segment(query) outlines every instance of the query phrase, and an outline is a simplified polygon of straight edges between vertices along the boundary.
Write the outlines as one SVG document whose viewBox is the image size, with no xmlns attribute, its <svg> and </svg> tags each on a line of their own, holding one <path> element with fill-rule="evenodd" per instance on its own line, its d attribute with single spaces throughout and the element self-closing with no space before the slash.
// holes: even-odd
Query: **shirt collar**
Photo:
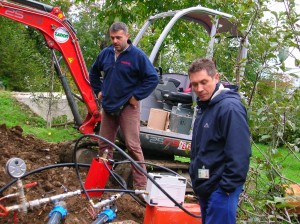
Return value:
<svg viewBox="0 0 300 224">
<path fill-rule="evenodd" d="M 124 49 L 121 53 L 127 50 L 128 49 L 129 50 L 131 46 L 132 43 L 130 39 L 128 39 L 127 42 L 128 43 L 128 47 Z M 114 52 L 116 52 L 115 49 L 116 48 L 113 48 Z"/>
<path fill-rule="evenodd" d="M 122 52 L 121 51 L 119 55 L 127 50 L 130 50 L 131 48 L 131 42 L 132 44 L 131 40 L 128 39 L 127 41 L 128 45 L 127 48 L 125 48 Z M 115 57 L 115 62 L 117 59 L 115 48 L 113 48 L 115 55 L 114 53 Z"/>
</svg>

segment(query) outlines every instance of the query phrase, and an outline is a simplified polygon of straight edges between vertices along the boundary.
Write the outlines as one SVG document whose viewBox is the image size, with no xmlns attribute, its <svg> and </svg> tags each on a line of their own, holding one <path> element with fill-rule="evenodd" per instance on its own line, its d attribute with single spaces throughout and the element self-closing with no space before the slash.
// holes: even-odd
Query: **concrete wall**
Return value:
<svg viewBox="0 0 300 224">
<path fill-rule="evenodd" d="M 37 92 L 33 93 L 25 92 L 13 92 L 13 96 L 20 102 L 25 104 L 28 105 L 31 110 L 35 113 L 43 118 L 47 121 L 52 121 L 54 117 L 55 118 L 64 115 L 66 115 L 69 122 L 74 120 L 73 115 L 67 101 L 66 96 L 59 93 Z"/>
</svg>

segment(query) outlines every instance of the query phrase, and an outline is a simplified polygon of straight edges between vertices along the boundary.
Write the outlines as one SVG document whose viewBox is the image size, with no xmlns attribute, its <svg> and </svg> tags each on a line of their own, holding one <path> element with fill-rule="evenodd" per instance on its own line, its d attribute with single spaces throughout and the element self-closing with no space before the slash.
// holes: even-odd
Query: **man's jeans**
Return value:
<svg viewBox="0 0 300 224">
<path fill-rule="evenodd" d="M 202 223 L 205 224 L 235 224 L 236 222 L 236 212 L 240 193 L 242 192 L 243 186 L 238 186 L 234 192 L 231 192 L 228 196 L 227 194 L 224 190 L 219 187 L 211 194 L 209 198 L 200 198 L 200 203 L 202 219 Z"/>
<path fill-rule="evenodd" d="M 126 147 L 132 159 L 137 161 L 144 162 L 144 158 L 140 143 L 140 136 L 139 138 L 140 130 L 140 111 L 139 104 L 135 109 L 130 105 L 126 105 L 122 111 L 119 116 L 113 116 L 108 114 L 103 111 L 102 114 L 102 118 L 100 130 L 100 136 L 101 136 L 114 143 L 115 141 L 118 129 L 120 127 L 124 136 L 125 142 Z M 136 167 L 132 165 L 133 179 L 135 189 L 146 189 L 147 177 L 139 171 Z M 99 141 L 100 156 L 102 155 L 105 149 L 109 150 L 108 158 L 113 158 L 113 152 L 110 145 L 103 141 Z M 146 173 L 146 167 L 144 164 L 140 164 L 144 170 Z"/>
</svg>

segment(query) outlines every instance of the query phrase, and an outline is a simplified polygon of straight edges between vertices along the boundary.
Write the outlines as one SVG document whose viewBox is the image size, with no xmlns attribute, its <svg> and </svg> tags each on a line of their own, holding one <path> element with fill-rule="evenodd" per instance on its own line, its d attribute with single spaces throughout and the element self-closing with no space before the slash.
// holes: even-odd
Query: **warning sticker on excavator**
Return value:
<svg viewBox="0 0 300 224">
<path fill-rule="evenodd" d="M 67 30 L 64 28 L 62 27 L 57 28 L 54 32 L 54 38 L 57 42 L 62 43 L 63 43 L 67 42 L 69 38 L 69 34 Z"/>
<path fill-rule="evenodd" d="M 67 59 L 70 64 L 73 63 L 74 59 L 75 58 L 69 58 Z"/>
<path fill-rule="evenodd" d="M 181 150 L 191 150 L 191 142 L 181 141 L 180 141 L 178 149 Z"/>
</svg>

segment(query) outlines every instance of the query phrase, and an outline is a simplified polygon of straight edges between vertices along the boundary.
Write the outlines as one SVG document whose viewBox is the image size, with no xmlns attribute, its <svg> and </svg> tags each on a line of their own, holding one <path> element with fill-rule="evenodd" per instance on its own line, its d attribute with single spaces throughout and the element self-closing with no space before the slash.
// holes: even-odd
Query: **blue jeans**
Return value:
<svg viewBox="0 0 300 224">
<path fill-rule="evenodd" d="M 199 198 L 201 211 L 202 219 L 202 223 L 205 224 L 235 224 L 236 222 L 236 213 L 238 202 L 239 196 L 243 188 L 243 186 L 238 186 L 234 192 L 231 192 L 228 196 L 227 194 L 224 190 L 219 187 L 207 198 Z"/>
</svg>

